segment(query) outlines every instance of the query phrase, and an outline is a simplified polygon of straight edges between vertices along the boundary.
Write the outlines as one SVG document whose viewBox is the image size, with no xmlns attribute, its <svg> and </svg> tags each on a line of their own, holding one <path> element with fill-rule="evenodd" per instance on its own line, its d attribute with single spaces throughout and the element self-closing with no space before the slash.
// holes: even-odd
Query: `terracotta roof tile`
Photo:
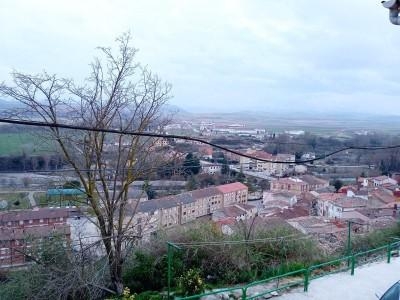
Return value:
<svg viewBox="0 0 400 300">
<path fill-rule="evenodd" d="M 236 192 L 242 190 L 248 190 L 248 187 L 245 185 L 239 182 L 234 182 L 236 183 L 232 183 L 218 186 L 216 188 L 220 191 L 225 194 L 227 193 Z"/>
</svg>

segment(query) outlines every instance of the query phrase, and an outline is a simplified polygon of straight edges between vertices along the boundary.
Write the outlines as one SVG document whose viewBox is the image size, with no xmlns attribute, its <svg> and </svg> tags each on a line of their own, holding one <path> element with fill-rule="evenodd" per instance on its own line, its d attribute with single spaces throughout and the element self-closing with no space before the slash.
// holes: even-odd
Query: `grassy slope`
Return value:
<svg viewBox="0 0 400 300">
<path fill-rule="evenodd" d="M 0 156 L 9 155 L 20 155 L 24 152 L 29 155 L 42 154 L 52 152 L 51 146 L 50 148 L 49 145 L 43 144 L 43 142 L 37 135 L 27 132 L 23 133 L 0 133 Z"/>
<path fill-rule="evenodd" d="M 30 208 L 30 203 L 26 192 L 17 192 L 13 193 L 9 192 L 11 193 L 0 193 L 0 201 L 4 200 L 8 202 L 8 206 L 4 209 L 0 209 L 0 211 L 4 210 L 8 210 L 13 209 L 11 210 L 18 209 L 26 209 Z M 19 201 L 19 206 L 14 203 L 18 203 Z"/>
</svg>

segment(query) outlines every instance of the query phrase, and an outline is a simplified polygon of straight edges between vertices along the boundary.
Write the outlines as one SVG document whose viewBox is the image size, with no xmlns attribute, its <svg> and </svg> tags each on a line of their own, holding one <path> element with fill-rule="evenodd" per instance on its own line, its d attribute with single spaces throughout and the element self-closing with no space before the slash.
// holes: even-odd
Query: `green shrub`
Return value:
<svg viewBox="0 0 400 300">
<path fill-rule="evenodd" d="M 205 283 L 200 273 L 200 270 L 196 269 L 190 269 L 178 278 L 178 287 L 179 293 L 185 296 L 195 295 L 203 293 L 205 289 Z"/>
<path fill-rule="evenodd" d="M 136 294 L 135 300 L 162 300 L 163 298 L 163 297 L 159 292 L 153 291 L 145 291 L 147 292 L 143 292 L 137 295 Z"/>
<path fill-rule="evenodd" d="M 132 294 L 130 293 L 130 289 L 127 287 L 125 287 L 122 295 L 120 296 L 116 296 L 109 298 L 105 299 L 108 300 L 136 300 L 136 294 Z"/>
<path fill-rule="evenodd" d="M 373 231 L 364 235 L 352 236 L 352 252 L 354 253 L 366 251 L 375 248 L 377 248 L 381 246 L 386 245 L 390 242 L 394 242 L 393 237 L 400 237 L 400 225 L 396 224 L 395 226 L 378 230 Z M 343 255 L 346 255 L 347 251 L 347 248 L 343 248 Z"/>
<path fill-rule="evenodd" d="M 150 290 L 154 290 L 159 289 L 163 287 L 162 279 L 162 275 L 157 271 L 159 270 L 158 265 L 156 258 L 149 253 L 137 251 L 134 255 L 130 263 L 126 265 L 123 276 L 123 280 L 125 285 L 129 287 L 132 291 L 139 292 Z"/>
<path fill-rule="evenodd" d="M 223 286 L 235 284 L 241 284 L 282 274 L 301 269 L 318 261 L 330 260 L 323 256 L 314 241 L 306 238 L 299 238 L 277 239 L 283 236 L 300 235 L 297 231 L 289 226 L 279 225 L 273 227 L 261 226 L 254 227 L 249 237 L 251 239 L 266 239 L 266 242 L 254 243 L 227 243 L 204 245 L 200 247 L 196 246 L 182 246 L 180 250 L 176 249 L 172 250 L 171 284 L 173 288 L 178 286 L 179 279 L 186 275 L 183 270 L 199 270 L 208 283 L 218 286 Z M 146 290 L 161 290 L 167 287 L 167 253 L 166 240 L 184 244 L 200 242 L 206 242 L 243 241 L 244 233 L 251 229 L 248 224 L 244 224 L 231 236 L 222 235 L 220 230 L 210 223 L 195 222 L 187 226 L 166 232 L 164 236 L 158 236 L 156 240 L 152 240 L 134 253 L 125 269 L 124 284 L 137 293 Z"/>
</svg>

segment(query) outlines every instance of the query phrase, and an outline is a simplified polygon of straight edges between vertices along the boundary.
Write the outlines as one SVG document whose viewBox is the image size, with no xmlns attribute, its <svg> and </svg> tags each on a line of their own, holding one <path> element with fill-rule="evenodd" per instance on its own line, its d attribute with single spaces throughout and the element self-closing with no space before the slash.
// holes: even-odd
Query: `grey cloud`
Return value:
<svg viewBox="0 0 400 300">
<path fill-rule="evenodd" d="M 380 101 L 393 111 L 400 110 L 396 97 L 400 91 L 396 73 L 400 66 L 398 55 L 400 28 L 391 25 L 388 20 L 387 11 L 383 9 L 378 1 L 353 0 L 349 2 L 343 0 L 329 1 L 289 0 L 282 1 L 206 0 L 175 1 L 171 0 L 127 1 L 53 1 L 47 0 L 42 2 L 22 1 L 3 1 L 0 5 L 0 36 L 5 43 L 0 49 L 0 80 L 7 80 L 8 74 L 13 68 L 34 73 L 45 70 L 83 79 L 88 70 L 88 64 L 95 53 L 95 46 L 110 45 L 115 37 L 123 31 L 131 30 L 135 38 L 135 46 L 139 48 L 138 59 L 174 85 L 172 104 L 184 106 L 194 103 L 206 108 L 249 110 L 319 109 L 340 110 L 350 106 L 366 112 L 379 109 L 376 103 Z"/>
</svg>

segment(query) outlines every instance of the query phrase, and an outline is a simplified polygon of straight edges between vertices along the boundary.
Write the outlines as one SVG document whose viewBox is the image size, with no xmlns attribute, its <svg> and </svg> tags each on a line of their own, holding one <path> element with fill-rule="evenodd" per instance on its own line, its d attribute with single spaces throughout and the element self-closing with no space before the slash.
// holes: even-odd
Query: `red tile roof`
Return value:
<svg viewBox="0 0 400 300">
<path fill-rule="evenodd" d="M 367 203 L 368 202 L 364 199 L 359 198 L 355 197 L 345 197 L 341 198 L 333 200 L 332 201 L 334 204 L 343 208 L 351 208 L 362 207 L 366 207 Z"/>
<path fill-rule="evenodd" d="M 384 204 L 389 204 L 395 202 L 396 200 L 396 199 L 393 195 L 388 192 L 385 191 L 381 189 L 376 189 L 371 192 L 371 196 L 376 198 L 380 201 L 386 203 Z"/>
<path fill-rule="evenodd" d="M 222 185 L 216 187 L 220 192 L 225 193 L 223 194 L 235 192 L 243 190 L 248 190 L 248 187 L 245 185 L 239 182 L 234 182 L 236 183 L 233 183 Z"/>
<path fill-rule="evenodd" d="M 20 210 L 4 212 L 0 213 L 0 224 L 6 223 L 10 221 L 20 221 L 40 219 L 51 218 L 58 218 L 62 217 L 64 218 L 68 218 L 70 214 L 73 210 L 77 210 L 78 209 L 64 208 L 41 208 L 37 209 L 25 210 Z"/>
<path fill-rule="evenodd" d="M 246 214 L 247 213 L 243 210 L 235 206 L 226 206 L 228 207 L 224 207 L 221 209 L 219 210 L 227 217 L 235 217 L 233 218 L 239 217 Z"/>
<path fill-rule="evenodd" d="M 213 154 L 213 150 L 212 147 L 211 147 L 203 146 L 205 147 L 200 147 L 199 150 L 201 154 L 206 155 L 211 155 Z"/>
<path fill-rule="evenodd" d="M 252 155 L 257 158 L 269 160 L 271 160 L 275 157 L 273 155 L 264 151 L 257 151 L 252 154 Z"/>
<path fill-rule="evenodd" d="M 341 193 L 320 193 L 318 197 L 319 200 L 326 201 L 334 201 L 340 198 L 346 197 Z"/>
</svg>

